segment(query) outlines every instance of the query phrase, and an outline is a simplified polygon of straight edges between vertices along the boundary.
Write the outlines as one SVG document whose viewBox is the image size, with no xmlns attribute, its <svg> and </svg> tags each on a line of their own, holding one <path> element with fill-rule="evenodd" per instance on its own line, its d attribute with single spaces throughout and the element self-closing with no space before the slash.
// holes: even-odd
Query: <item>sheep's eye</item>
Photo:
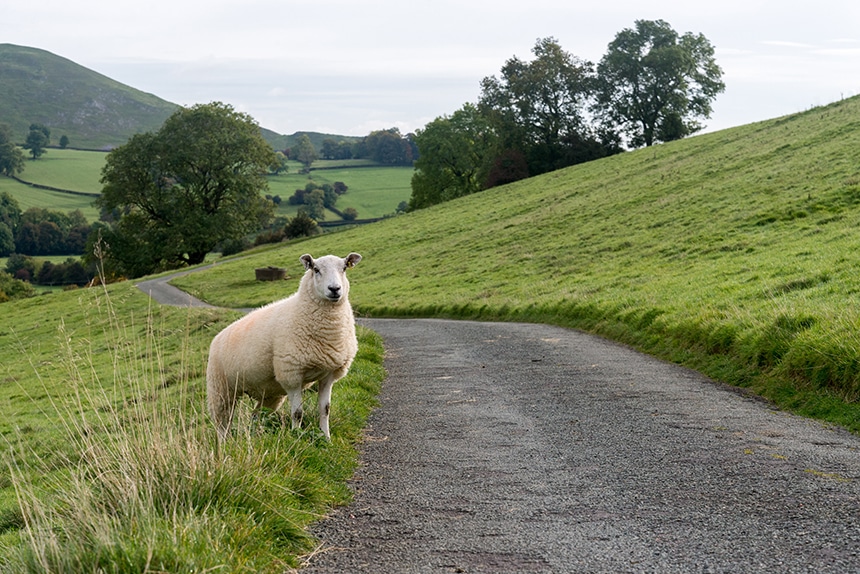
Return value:
<svg viewBox="0 0 860 574">
<path fill-rule="evenodd" d="M 315 266 L 313 269 L 315 273 L 319 274 L 320 272 L 319 268 Z"/>
</svg>

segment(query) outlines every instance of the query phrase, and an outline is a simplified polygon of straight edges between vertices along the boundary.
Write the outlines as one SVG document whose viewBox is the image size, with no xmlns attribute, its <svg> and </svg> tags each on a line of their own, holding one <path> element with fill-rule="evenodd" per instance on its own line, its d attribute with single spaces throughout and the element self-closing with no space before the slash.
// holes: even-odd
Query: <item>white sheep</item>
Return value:
<svg viewBox="0 0 860 574">
<path fill-rule="evenodd" d="M 345 376 L 357 352 L 354 317 L 348 298 L 349 286 L 345 271 L 361 261 L 361 255 L 352 252 L 345 258 L 329 255 L 314 260 L 308 253 L 300 258 L 306 270 L 295 293 L 289 297 L 255 310 L 222 330 L 211 343 L 207 369 L 207 399 L 209 411 L 221 440 L 227 438 L 238 398 L 245 394 L 258 401 L 256 412 L 265 407 L 275 411 L 288 399 L 293 429 L 299 428 L 302 418 L 302 390 L 318 381 L 319 426 L 326 438 L 330 440 L 329 423 L 330 402 L 333 383 Z"/>
</svg>

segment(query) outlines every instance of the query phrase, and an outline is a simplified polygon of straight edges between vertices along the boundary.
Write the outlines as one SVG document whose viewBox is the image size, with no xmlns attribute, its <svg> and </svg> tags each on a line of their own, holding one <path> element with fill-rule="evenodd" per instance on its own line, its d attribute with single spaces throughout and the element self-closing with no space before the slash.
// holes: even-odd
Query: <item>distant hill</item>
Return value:
<svg viewBox="0 0 860 574">
<path fill-rule="evenodd" d="M 0 124 L 7 124 L 20 142 L 24 141 L 31 123 L 42 123 L 51 130 L 52 145 L 56 145 L 63 134 L 69 138 L 71 147 L 89 149 L 111 149 L 123 144 L 135 133 L 154 131 L 180 106 L 148 93 L 135 89 L 45 50 L 8 44 L 0 44 Z M 284 149 L 293 145 L 301 133 L 307 133 L 318 150 L 324 138 L 352 141 L 360 138 L 305 132 L 285 136 L 262 127 L 263 137 L 276 149 Z"/>
<path fill-rule="evenodd" d="M 120 145 L 135 133 L 156 130 L 178 106 L 152 95 L 132 88 L 47 51 L 8 44 L 0 44 L 0 122 L 9 125 L 13 134 L 23 142 L 31 123 L 42 123 L 51 130 L 52 143 L 56 144 L 62 135 L 68 136 L 71 146 L 80 148 L 107 149 Z"/>
</svg>

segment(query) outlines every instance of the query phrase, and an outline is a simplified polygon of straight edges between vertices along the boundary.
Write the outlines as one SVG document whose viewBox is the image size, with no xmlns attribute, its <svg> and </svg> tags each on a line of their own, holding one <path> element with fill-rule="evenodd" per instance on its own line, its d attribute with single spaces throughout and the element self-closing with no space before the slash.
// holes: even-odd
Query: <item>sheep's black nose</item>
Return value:
<svg viewBox="0 0 860 574">
<path fill-rule="evenodd" d="M 341 287 L 339 286 L 329 286 L 329 290 L 332 296 L 340 296 Z"/>
</svg>

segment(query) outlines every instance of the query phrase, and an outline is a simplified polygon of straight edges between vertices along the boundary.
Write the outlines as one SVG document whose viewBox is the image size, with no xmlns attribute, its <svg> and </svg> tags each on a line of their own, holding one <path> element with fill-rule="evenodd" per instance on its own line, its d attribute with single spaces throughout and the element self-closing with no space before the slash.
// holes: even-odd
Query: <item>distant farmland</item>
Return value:
<svg viewBox="0 0 860 574">
<path fill-rule="evenodd" d="M 287 174 L 269 177 L 269 195 L 281 197 L 282 202 L 275 214 L 282 216 L 293 216 L 301 206 L 290 206 L 287 201 L 296 189 L 303 188 L 310 180 L 320 184 L 342 181 L 348 186 L 348 192 L 339 198 L 336 207 L 340 210 L 350 207 L 355 208 L 360 219 L 375 218 L 393 213 L 401 202 L 408 201 L 411 194 L 410 184 L 413 171 L 411 167 L 390 167 L 375 165 L 364 160 L 353 160 L 334 163 L 319 162 L 326 169 L 314 169 L 308 174 L 299 174 L 300 164 L 291 163 Z M 51 149 L 37 161 L 28 161 L 19 179 L 39 185 L 89 194 L 100 193 L 101 187 L 99 180 L 107 153 L 92 151 Z M 92 205 L 93 197 L 35 188 L 5 177 L 0 177 L 0 192 L 7 192 L 16 198 L 23 209 L 37 207 L 63 211 L 80 209 L 90 221 L 98 219 L 98 212 Z M 329 211 L 325 221 L 336 221 L 340 217 Z"/>
</svg>

